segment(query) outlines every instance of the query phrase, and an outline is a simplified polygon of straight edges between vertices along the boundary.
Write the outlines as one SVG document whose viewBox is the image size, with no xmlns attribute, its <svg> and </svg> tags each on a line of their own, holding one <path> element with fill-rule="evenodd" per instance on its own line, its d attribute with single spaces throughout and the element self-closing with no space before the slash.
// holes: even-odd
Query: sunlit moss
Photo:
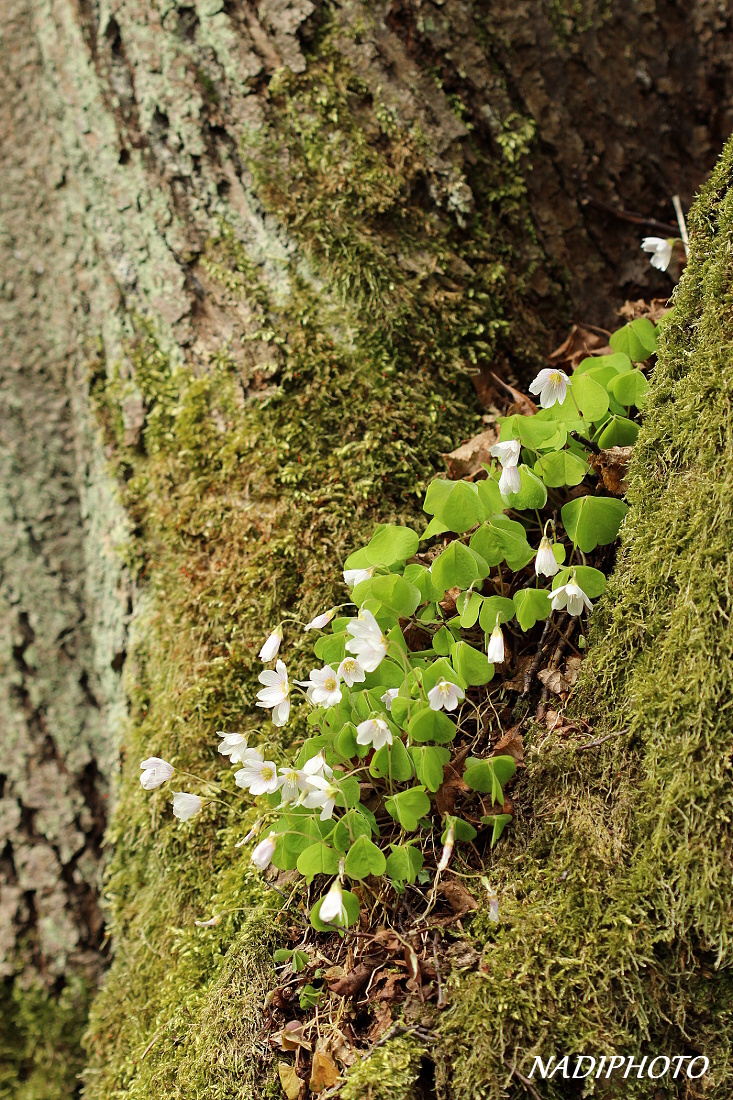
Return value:
<svg viewBox="0 0 733 1100">
<path fill-rule="evenodd" d="M 18 983 L 13 987 L 7 982 L 0 993 L 2 1024 L 0 1032 L 0 1099 L 8 1100 L 71 1100 L 78 1088 L 78 1077 L 84 1067 L 80 1041 L 90 997 L 88 983 L 80 976 L 69 975 L 61 991 L 51 991 L 34 984 L 24 988 Z"/>
</svg>

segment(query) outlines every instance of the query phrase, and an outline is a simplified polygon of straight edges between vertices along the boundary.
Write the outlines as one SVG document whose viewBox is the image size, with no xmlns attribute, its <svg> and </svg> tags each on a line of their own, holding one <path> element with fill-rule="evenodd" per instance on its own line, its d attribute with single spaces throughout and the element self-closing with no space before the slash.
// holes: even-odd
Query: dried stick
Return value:
<svg viewBox="0 0 733 1100">
<path fill-rule="evenodd" d="M 689 256 L 689 237 L 685 219 L 679 195 L 673 195 L 672 201 L 675 211 L 679 228 L 685 251 L 686 256 Z"/>
</svg>

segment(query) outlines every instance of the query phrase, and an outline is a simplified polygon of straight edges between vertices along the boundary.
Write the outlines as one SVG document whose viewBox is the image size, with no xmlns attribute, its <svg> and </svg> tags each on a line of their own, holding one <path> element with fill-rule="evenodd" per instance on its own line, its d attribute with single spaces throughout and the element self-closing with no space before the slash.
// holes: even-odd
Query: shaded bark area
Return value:
<svg viewBox="0 0 733 1100">
<path fill-rule="evenodd" d="M 111 493 L 105 461 L 115 461 L 122 484 L 135 472 L 159 403 L 148 360 L 134 351 L 152 331 L 161 362 L 210 378 L 223 355 L 234 373 L 237 413 L 209 410 L 218 429 L 229 429 L 253 402 L 286 392 L 282 432 L 301 415 L 301 395 L 267 329 L 302 323 L 303 313 L 285 307 L 305 283 L 321 328 L 337 347 L 349 347 L 354 304 L 376 317 L 377 347 L 360 348 L 365 373 L 399 348 L 394 403 L 409 361 L 443 386 L 443 360 L 420 348 L 398 308 L 404 286 L 420 320 L 441 308 L 450 364 L 495 360 L 508 372 L 547 348 L 569 315 L 604 324 L 626 295 L 666 292 L 669 282 L 653 272 L 637 245 L 644 229 L 609 213 L 631 209 L 668 222 L 675 191 L 688 201 L 711 167 L 733 120 L 733 18 L 713 2 L 561 5 L 537 0 L 512 5 L 429 0 L 369 4 L 296 0 L 143 4 L 140 0 L 9 0 L 2 12 L 2 195 L 2 324 L 3 468 L 0 492 L 3 677 L 0 704 L 8 750 L 0 821 L 5 978 L 29 966 L 51 985 L 78 967 L 95 982 L 100 967 L 99 847 L 105 796 L 116 775 L 126 702 L 119 683 L 125 664 L 130 692 L 138 685 L 139 665 L 127 659 L 134 589 L 116 551 L 122 546 L 147 567 L 144 515 L 133 507 L 129 525 Z M 325 201 L 316 157 L 286 112 L 297 95 L 296 115 L 317 110 L 307 96 L 331 67 L 346 90 L 322 126 L 343 151 L 344 179 Z M 115 383 L 105 445 L 93 425 L 88 364 L 94 362 L 93 387 Z M 483 295 L 486 333 L 477 314 L 451 320 L 450 307 L 476 291 Z M 339 233 L 313 231 L 312 211 L 333 201 Z M 407 477 L 398 492 L 373 491 L 373 509 L 407 507 Z M 429 230 L 424 241 L 398 227 L 401 213 Z M 476 410 L 467 405 L 454 436 L 468 435 Z M 265 527 L 278 506 L 268 497 L 258 501 Z M 355 484 L 371 470 L 365 457 L 351 470 Z M 412 455 L 421 452 L 423 426 L 409 440 Z M 292 470 L 273 492 L 286 501 Z M 323 502 L 306 505 L 321 523 Z M 223 223 L 235 246 L 221 245 Z M 377 164 L 377 186 L 363 178 Z"/>
<path fill-rule="evenodd" d="M 638 250 L 639 238 L 652 232 L 619 216 L 627 211 L 670 224 L 670 234 L 678 235 L 670 196 L 679 192 L 686 208 L 713 167 L 733 127 L 733 12 L 718 3 L 683 4 L 658 0 L 629 4 L 561 4 L 531 0 L 510 4 L 398 2 L 386 6 L 385 19 L 418 64 L 433 63 L 447 92 L 460 97 L 474 136 L 486 147 L 516 148 L 517 168 L 524 173 L 537 236 L 545 254 L 566 272 L 575 316 L 608 325 L 620 297 L 668 293 L 669 282 L 655 274 Z M 535 288 L 540 297 L 546 287 L 547 269 L 536 275 Z"/>
</svg>

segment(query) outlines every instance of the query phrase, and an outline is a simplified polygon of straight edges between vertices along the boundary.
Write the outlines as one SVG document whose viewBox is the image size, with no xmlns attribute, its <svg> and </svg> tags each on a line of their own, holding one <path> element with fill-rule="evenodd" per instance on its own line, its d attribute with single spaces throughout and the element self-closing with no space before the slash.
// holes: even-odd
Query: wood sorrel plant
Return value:
<svg viewBox="0 0 733 1100">
<path fill-rule="evenodd" d="M 481 828 L 490 827 L 493 846 L 508 823 L 503 788 L 517 767 L 511 755 L 487 755 L 486 717 L 495 665 L 505 662 L 506 632 L 528 633 L 557 611 L 582 617 L 605 588 L 605 573 L 587 563 L 585 555 L 615 540 L 627 506 L 599 486 L 589 460 L 591 451 L 634 444 L 639 428 L 634 417 L 643 404 L 648 379 L 639 367 L 656 351 L 656 330 L 649 320 L 639 318 L 612 334 L 612 353 L 583 359 L 569 379 L 560 369 L 542 370 L 530 387 L 542 406 L 535 414 L 505 416 L 484 481 L 432 481 L 423 508 L 431 518 L 422 537 L 408 527 L 385 524 L 345 564 L 344 577 L 355 612 L 344 616 L 335 608 L 315 618 L 305 629 L 324 631 L 313 646 L 319 663 L 306 681 L 291 683 L 279 652 L 284 637 L 281 623 L 264 642 L 259 658 L 276 666 L 261 673 L 257 705 L 269 709 L 277 727 L 289 721 L 293 699 L 306 709 L 310 734 L 293 760 L 276 763 L 238 733 L 225 733 L 218 750 L 238 767 L 234 782 L 264 802 L 264 812 L 247 841 L 261 836 L 250 857 L 258 868 L 298 869 L 309 885 L 318 875 L 332 878 L 330 887 L 311 908 L 310 921 L 317 930 L 346 929 L 359 919 L 360 901 L 347 884 L 386 898 L 417 882 L 435 882 L 448 866 L 456 843 L 472 842 Z M 174 769 L 157 757 L 142 762 L 142 785 L 149 790 L 171 779 Z M 176 791 L 173 812 L 184 821 L 201 809 L 201 797 Z M 453 798 L 440 798 L 449 774 Z"/>
</svg>

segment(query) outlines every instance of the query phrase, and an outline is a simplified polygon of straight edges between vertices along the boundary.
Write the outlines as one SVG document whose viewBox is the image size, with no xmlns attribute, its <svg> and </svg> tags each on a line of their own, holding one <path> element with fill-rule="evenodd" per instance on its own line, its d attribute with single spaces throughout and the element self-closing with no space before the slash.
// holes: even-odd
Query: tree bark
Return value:
<svg viewBox="0 0 733 1100">
<path fill-rule="evenodd" d="M 138 0 L 7 0 L 0 15 L 2 328 L 1 633 L 0 716 L 6 750 L 0 802 L 0 944 L 7 1002 L 5 1046 L 31 1092 L 47 1071 L 37 1045 L 54 1001 L 69 1032 L 57 1044 L 58 1096 L 69 1096 L 80 1054 L 67 1052 L 84 999 L 79 980 L 95 987 L 102 967 L 101 837 L 111 827 L 113 971 L 90 1030 L 89 1097 L 104 1097 L 128 1085 L 173 1096 L 175 1074 L 234 1096 L 238 1075 L 194 1055 L 189 1023 L 176 1017 L 175 979 L 200 989 L 193 1008 L 223 1034 L 234 991 L 254 997 L 267 972 L 247 961 L 249 986 L 237 984 L 244 943 L 234 925 L 221 944 L 235 943 L 223 969 L 170 961 L 175 929 L 232 886 L 212 852 L 214 829 L 185 851 L 134 787 L 138 756 L 175 751 L 212 772 L 212 733 L 250 707 L 257 667 L 253 642 L 272 607 L 309 609 L 326 597 L 345 552 L 373 522 L 412 510 L 415 493 L 452 445 L 471 434 L 479 410 L 465 379 L 488 363 L 511 382 L 538 362 L 572 318 L 606 326 L 625 297 L 668 293 L 669 281 L 652 270 L 637 245 L 646 228 L 628 214 L 671 222 L 673 193 L 689 205 L 733 127 L 733 18 L 714 3 L 558 4 L 277 0 L 143 4 Z M 228 1048 L 250 1041 L 258 1028 L 255 1009 Z M 120 760 L 128 780 L 111 823 L 107 799 L 120 789 Z M 162 890 L 166 899 L 157 918 L 149 908 Z"/>
</svg>

